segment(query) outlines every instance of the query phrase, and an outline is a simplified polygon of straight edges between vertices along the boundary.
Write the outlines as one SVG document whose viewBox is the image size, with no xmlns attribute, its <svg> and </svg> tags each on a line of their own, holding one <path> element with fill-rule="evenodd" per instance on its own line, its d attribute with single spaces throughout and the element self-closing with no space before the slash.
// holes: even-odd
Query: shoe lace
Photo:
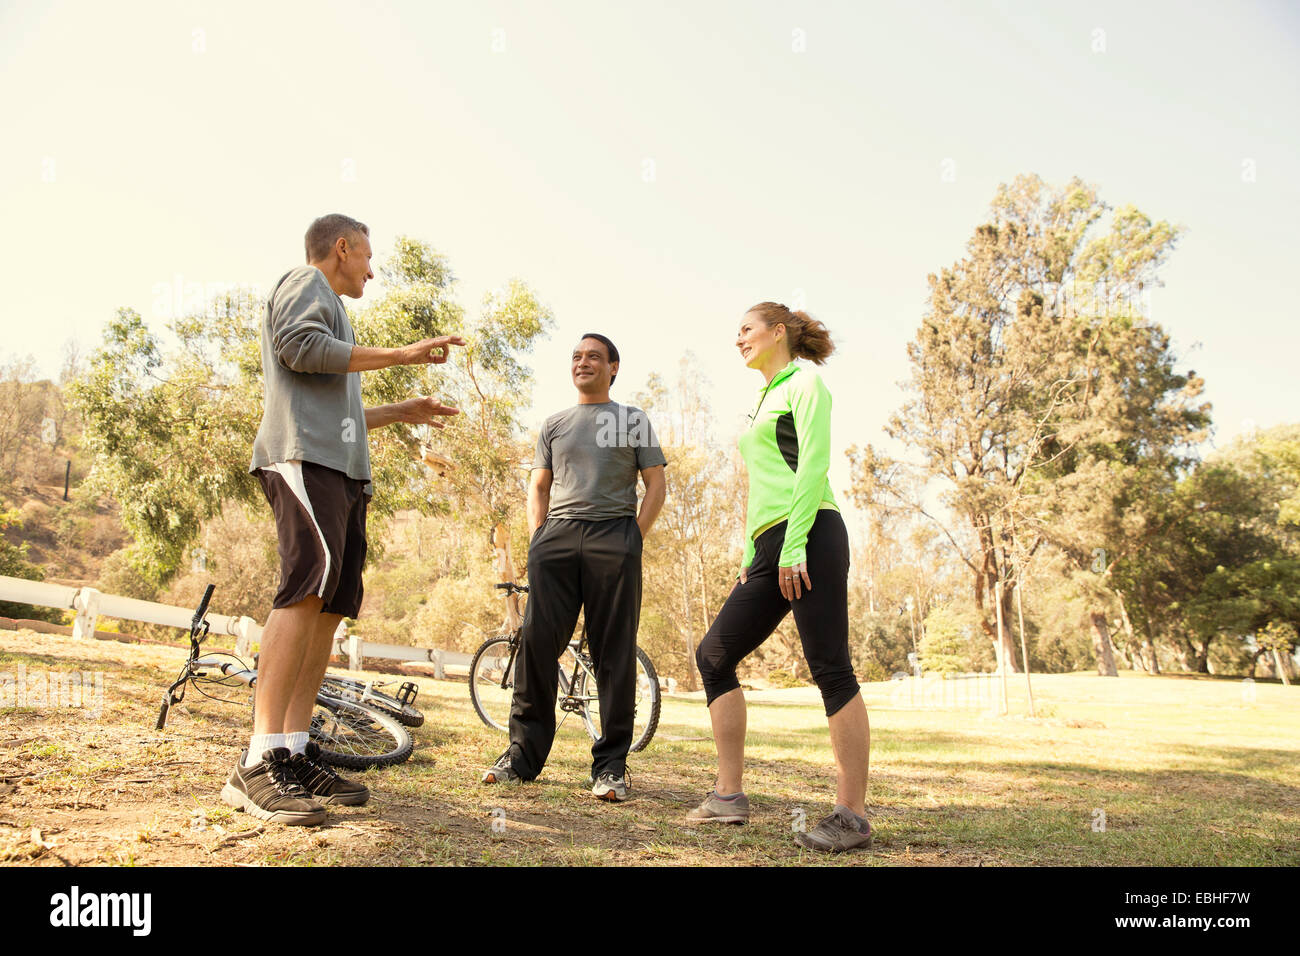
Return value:
<svg viewBox="0 0 1300 956">
<path fill-rule="evenodd" d="M 297 769 L 297 775 L 302 783 L 307 786 L 313 786 L 322 784 L 331 785 L 339 780 L 338 774 L 329 766 L 318 759 L 312 759 L 306 752 L 294 755 L 294 759 Z"/>
<path fill-rule="evenodd" d="M 291 763 L 286 760 L 265 761 L 267 768 L 267 775 L 276 789 L 281 795 L 293 797 L 306 795 L 306 792 L 298 778 Z"/>
<path fill-rule="evenodd" d="M 842 830 L 854 833 L 865 832 L 859 828 L 856 818 L 841 812 L 837 810 L 828 816 L 819 824 L 819 828 L 824 828 L 828 831 Z"/>
</svg>

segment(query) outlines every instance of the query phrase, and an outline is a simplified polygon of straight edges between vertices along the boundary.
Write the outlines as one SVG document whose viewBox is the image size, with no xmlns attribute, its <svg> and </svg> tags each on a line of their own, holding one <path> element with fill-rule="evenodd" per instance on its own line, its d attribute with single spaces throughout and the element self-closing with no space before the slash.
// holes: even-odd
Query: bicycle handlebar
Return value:
<svg viewBox="0 0 1300 956">
<path fill-rule="evenodd" d="M 212 595 L 215 589 L 215 584 L 209 583 L 192 620 L 192 630 L 197 629 L 203 621 Z"/>
<path fill-rule="evenodd" d="M 516 584 L 512 582 L 505 582 L 494 585 L 494 589 L 503 589 L 515 593 L 529 593 L 529 587 Z"/>
</svg>

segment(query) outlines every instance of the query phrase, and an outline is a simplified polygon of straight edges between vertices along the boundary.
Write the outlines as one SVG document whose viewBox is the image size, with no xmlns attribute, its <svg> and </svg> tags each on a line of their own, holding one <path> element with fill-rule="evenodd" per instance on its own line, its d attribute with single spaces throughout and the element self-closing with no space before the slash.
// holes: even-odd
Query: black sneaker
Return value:
<svg viewBox="0 0 1300 956">
<path fill-rule="evenodd" d="M 370 794 L 368 787 L 340 776 L 320 759 L 320 747 L 312 740 L 307 745 L 304 753 L 292 755 L 290 763 L 295 774 L 305 790 L 323 805 L 332 804 L 359 806 L 367 802 Z"/>
<path fill-rule="evenodd" d="M 326 811 L 302 786 L 293 769 L 288 748 L 277 748 L 263 752 L 261 762 L 251 767 L 243 766 L 247 751 L 242 752 L 235 768 L 221 792 L 221 798 L 226 804 L 266 821 L 291 825 L 318 825 L 326 820 Z"/>
<path fill-rule="evenodd" d="M 486 784 L 499 783 L 521 782 L 522 778 L 513 768 L 510 748 L 497 759 L 494 764 L 483 773 L 480 781 Z"/>
</svg>

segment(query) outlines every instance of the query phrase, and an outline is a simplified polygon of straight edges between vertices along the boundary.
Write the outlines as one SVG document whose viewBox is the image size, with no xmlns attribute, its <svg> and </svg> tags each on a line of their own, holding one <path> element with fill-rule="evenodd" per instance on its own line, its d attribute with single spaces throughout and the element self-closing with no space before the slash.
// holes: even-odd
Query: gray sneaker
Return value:
<svg viewBox="0 0 1300 956">
<path fill-rule="evenodd" d="M 627 799 L 629 788 L 629 783 L 626 775 L 616 776 L 609 772 L 602 772 L 595 779 L 590 791 L 598 798 L 613 802 L 619 802 Z"/>
<path fill-rule="evenodd" d="M 749 821 L 750 811 L 749 801 L 743 793 L 733 799 L 721 800 L 716 791 L 711 792 L 701 804 L 688 812 L 685 819 L 690 823 L 709 822 L 739 824 L 744 824 Z"/>
<path fill-rule="evenodd" d="M 497 760 L 493 765 L 484 772 L 481 778 L 481 782 L 486 784 L 519 782 L 523 779 L 513 768 L 512 763 L 511 752 L 508 748 Z"/>
<path fill-rule="evenodd" d="M 818 851 L 835 853 L 871 847 L 873 839 L 870 823 L 865 821 L 860 825 L 855 814 L 846 808 L 837 805 L 833 813 L 825 818 L 809 831 L 796 833 L 795 839 L 801 846 Z"/>
</svg>

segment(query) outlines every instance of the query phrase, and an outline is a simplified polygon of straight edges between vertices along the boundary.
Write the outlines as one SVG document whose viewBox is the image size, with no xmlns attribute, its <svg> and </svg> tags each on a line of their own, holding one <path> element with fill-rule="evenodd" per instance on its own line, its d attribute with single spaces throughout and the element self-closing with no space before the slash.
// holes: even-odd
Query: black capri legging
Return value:
<svg viewBox="0 0 1300 956">
<path fill-rule="evenodd" d="M 847 579 L 850 556 L 847 530 L 838 510 L 821 509 L 810 530 L 806 549 L 811 591 L 805 587 L 799 600 L 787 601 L 779 592 L 778 563 L 787 525 L 785 521 L 760 534 L 755 543 L 755 554 L 745 582 L 734 587 L 697 650 L 696 659 L 710 705 L 720 695 L 740 687 L 735 667 L 766 640 L 792 609 L 806 660 L 823 699 L 827 716 L 835 714 L 860 691 L 850 660 L 848 640 Z"/>
</svg>

